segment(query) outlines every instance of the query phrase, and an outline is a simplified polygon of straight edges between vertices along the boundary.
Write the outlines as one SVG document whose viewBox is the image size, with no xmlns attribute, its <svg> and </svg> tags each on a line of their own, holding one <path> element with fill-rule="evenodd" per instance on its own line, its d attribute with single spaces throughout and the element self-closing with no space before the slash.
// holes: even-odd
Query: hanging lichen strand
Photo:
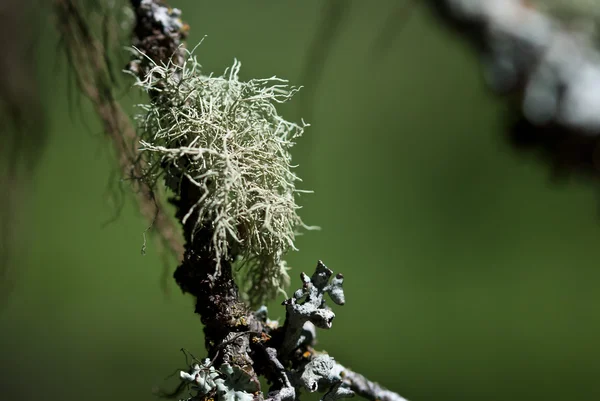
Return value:
<svg viewBox="0 0 600 401">
<path fill-rule="evenodd" d="M 141 106 L 144 112 L 139 117 L 142 157 L 149 167 L 144 178 L 154 185 L 164 177 L 167 186 L 178 196 L 181 181 L 186 179 L 197 187 L 199 196 L 181 219 L 184 225 L 192 222 L 194 233 L 205 227 L 213 232 L 210 247 L 216 265 L 216 276 L 220 273 L 221 261 L 237 262 L 242 265 L 245 279 L 240 283 L 254 305 L 272 297 L 289 283 L 286 264 L 283 258 L 287 251 L 293 248 L 297 228 L 305 227 L 297 213 L 299 207 L 294 200 L 296 175 L 292 171 L 290 149 L 308 124 L 299 125 L 287 121 L 278 115 L 275 104 L 288 101 L 299 88 L 288 87 L 287 81 L 275 77 L 240 81 L 238 75 L 241 64 L 237 61 L 219 77 L 202 75 L 200 66 L 194 56 L 189 53 L 182 66 L 152 64 L 148 74 L 137 80 L 137 85 L 151 94 L 152 101 Z"/>
</svg>

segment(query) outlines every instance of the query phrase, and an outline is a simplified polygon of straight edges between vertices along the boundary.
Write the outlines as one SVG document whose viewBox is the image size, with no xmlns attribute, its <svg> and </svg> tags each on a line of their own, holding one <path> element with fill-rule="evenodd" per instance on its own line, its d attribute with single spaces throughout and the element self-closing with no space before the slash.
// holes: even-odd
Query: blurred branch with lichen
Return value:
<svg viewBox="0 0 600 401">
<path fill-rule="evenodd" d="M 600 98 L 597 93 L 600 86 L 600 53 L 599 42 L 600 2 L 584 0 L 491 0 L 483 1 L 459 0 L 428 0 L 428 4 L 435 10 L 442 21 L 451 27 L 476 48 L 481 57 L 484 78 L 489 87 L 512 104 L 508 130 L 510 143 L 518 150 L 533 152 L 549 165 L 554 177 L 561 178 L 575 174 L 587 177 L 600 178 L 598 152 L 600 145 Z"/>
<path fill-rule="evenodd" d="M 308 124 L 289 122 L 278 114 L 276 105 L 287 101 L 299 90 L 278 77 L 241 81 L 238 76 L 240 64 L 237 60 L 222 76 L 206 75 L 191 51 L 186 50 L 184 41 L 189 28 L 181 19 L 181 12 L 158 0 L 131 0 L 134 17 L 132 56 L 126 70 L 149 100 L 140 106 L 136 129 L 112 94 L 111 70 L 106 46 L 94 37 L 81 6 L 74 0 L 55 0 L 58 27 L 80 90 L 92 103 L 118 155 L 123 176 L 132 179 L 140 209 L 154 225 L 163 239 L 180 258 L 174 277 L 180 288 L 196 298 L 195 310 L 204 326 L 207 359 L 194 361 L 189 370 L 180 372 L 182 383 L 178 390 L 190 385 L 190 400 L 297 400 L 302 391 L 325 393 L 322 399 L 328 401 L 352 396 L 356 393 L 370 400 L 399 401 L 403 398 L 343 366 L 326 353 L 315 350 L 316 328 L 330 329 L 335 315 L 326 302 L 326 296 L 339 306 L 344 304 L 343 278 L 319 262 L 312 277 L 302 273 L 303 287 L 282 303 L 286 309 L 286 320 L 281 326 L 268 318 L 266 307 L 260 305 L 283 291 L 289 283 L 285 254 L 294 248 L 295 237 L 300 229 L 309 229 L 298 216 L 295 198 L 297 177 L 293 171 L 290 149 Z M 176 235 L 178 231 L 162 205 L 166 202 L 157 195 L 167 189 L 174 195 L 168 200 L 175 208 L 175 216 L 183 230 L 183 241 Z M 268 392 L 261 389 L 261 375 L 270 385 Z M 235 276 L 233 266 L 239 266 L 243 274 Z"/>
</svg>

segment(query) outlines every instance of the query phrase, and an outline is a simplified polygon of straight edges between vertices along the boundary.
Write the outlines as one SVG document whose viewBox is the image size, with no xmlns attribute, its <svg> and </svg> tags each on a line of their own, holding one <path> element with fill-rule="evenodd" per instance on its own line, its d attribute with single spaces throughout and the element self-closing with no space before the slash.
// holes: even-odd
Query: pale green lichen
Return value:
<svg viewBox="0 0 600 401">
<path fill-rule="evenodd" d="M 180 179 L 185 178 L 198 187 L 201 195 L 183 219 L 184 223 L 193 218 L 195 230 L 209 225 L 214 233 L 210 246 L 219 269 L 222 260 L 239 261 L 245 278 L 240 287 L 247 292 L 254 305 L 272 297 L 290 283 L 283 257 L 289 249 L 295 249 L 294 240 L 299 228 L 306 228 L 297 213 L 299 207 L 295 201 L 297 176 L 293 172 L 289 150 L 307 125 L 288 122 L 278 115 L 275 104 L 288 101 L 299 89 L 287 86 L 287 81 L 275 77 L 240 81 L 238 74 L 241 64 L 237 61 L 221 76 L 203 75 L 195 57 L 189 54 L 184 66 L 154 64 L 144 79 L 138 79 L 137 84 L 152 95 L 153 101 L 141 106 L 145 112 L 139 117 L 142 155 L 150 167 L 145 178 L 154 185 L 163 176 L 170 189 L 177 193 Z"/>
<path fill-rule="evenodd" d="M 210 359 L 205 359 L 202 365 L 197 364 L 193 365 L 190 372 L 180 371 L 180 378 L 185 381 L 193 383 L 193 388 L 197 393 L 197 397 L 192 397 L 187 400 L 202 399 L 214 389 L 221 400 L 228 401 L 252 401 L 254 398 L 254 392 L 258 391 L 258 386 L 249 379 L 247 374 L 237 367 L 233 367 L 226 363 L 221 365 L 220 369 L 216 370 L 212 365 Z"/>
</svg>

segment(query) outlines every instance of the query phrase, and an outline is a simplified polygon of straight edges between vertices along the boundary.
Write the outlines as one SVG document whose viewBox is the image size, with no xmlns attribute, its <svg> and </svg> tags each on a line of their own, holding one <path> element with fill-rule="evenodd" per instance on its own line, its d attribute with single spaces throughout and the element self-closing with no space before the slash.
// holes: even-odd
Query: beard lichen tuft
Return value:
<svg viewBox="0 0 600 401">
<path fill-rule="evenodd" d="M 197 187 L 200 195 L 182 219 L 184 225 L 193 223 L 194 232 L 209 226 L 213 234 L 209 247 L 216 263 L 218 275 L 222 260 L 234 262 L 240 267 L 244 280 L 238 284 L 254 306 L 271 298 L 290 283 L 284 258 L 287 250 L 294 249 L 294 241 L 299 229 L 306 228 L 298 214 L 299 207 L 295 201 L 297 175 L 293 172 L 290 149 L 308 124 L 297 124 L 287 121 L 278 114 L 275 105 L 289 100 L 300 89 L 287 86 L 287 81 L 276 77 L 240 81 L 238 76 L 240 64 L 237 60 L 221 76 L 203 75 L 195 57 L 189 53 L 182 66 L 153 64 L 146 76 L 137 80 L 137 85 L 150 94 L 151 102 L 139 106 L 144 110 L 138 117 L 141 149 L 140 156 L 148 166 L 143 179 L 154 185 L 162 180 L 178 196 L 180 180 L 187 180 Z"/>
</svg>

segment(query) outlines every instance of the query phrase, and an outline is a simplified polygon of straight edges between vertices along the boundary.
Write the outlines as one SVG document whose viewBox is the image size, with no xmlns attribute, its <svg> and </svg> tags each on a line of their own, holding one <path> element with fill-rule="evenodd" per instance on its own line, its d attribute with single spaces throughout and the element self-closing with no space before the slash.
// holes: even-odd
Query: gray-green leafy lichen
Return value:
<svg viewBox="0 0 600 401">
<path fill-rule="evenodd" d="M 343 274 L 338 274 L 331 279 L 333 272 L 319 261 L 312 278 L 302 272 L 301 277 L 304 286 L 295 292 L 292 298 L 284 301 L 287 313 L 286 320 L 286 334 L 282 349 L 285 354 L 298 347 L 304 342 L 309 342 L 314 335 L 313 325 L 319 328 L 329 329 L 336 314 L 326 304 L 325 295 L 328 294 L 333 302 L 341 306 L 346 302 L 343 290 Z"/>
<path fill-rule="evenodd" d="M 180 372 L 180 378 L 185 381 L 193 383 L 193 389 L 198 394 L 188 400 L 198 399 L 212 393 L 219 397 L 219 400 L 228 401 L 252 401 L 254 397 L 254 393 L 258 390 L 257 385 L 250 380 L 245 372 L 238 368 L 225 363 L 217 370 L 213 367 L 210 360 L 206 359 L 202 365 L 197 364 L 193 365 L 190 372 Z"/>
<path fill-rule="evenodd" d="M 202 365 L 198 364 L 194 364 L 189 372 L 180 371 L 180 379 L 192 383 L 193 383 L 193 389 L 202 395 L 206 394 L 216 387 L 215 381 L 219 376 L 219 374 L 211 364 L 209 359 L 205 359 Z"/>
<path fill-rule="evenodd" d="M 339 274 L 334 276 L 332 271 L 319 261 L 313 276 L 302 274 L 303 287 L 295 292 L 293 297 L 283 302 L 286 307 L 286 321 L 281 327 L 268 319 L 267 309 L 263 306 L 253 314 L 263 325 L 263 331 L 259 333 L 237 333 L 228 342 L 245 335 L 254 336 L 252 341 L 245 342 L 252 353 L 254 360 L 253 364 L 260 360 L 261 371 L 268 372 L 266 376 L 272 384 L 271 388 L 264 398 L 256 384 L 243 370 L 224 363 L 217 371 L 207 358 L 203 366 L 194 365 L 191 372 L 181 372 L 180 376 L 183 380 L 194 383 L 194 389 L 198 393 L 192 399 L 204 399 L 208 395 L 215 394 L 219 400 L 249 401 L 254 400 L 277 401 L 293 401 L 299 398 L 301 391 L 324 393 L 320 401 L 331 401 L 351 397 L 358 394 L 372 401 L 406 401 L 404 398 L 340 364 L 327 353 L 314 351 L 316 328 L 330 328 L 335 315 L 326 304 L 324 296 L 328 294 L 335 303 L 342 305 L 346 302 L 343 287 L 343 276 Z M 235 354 L 242 354 L 242 350 L 236 350 Z"/>
</svg>

